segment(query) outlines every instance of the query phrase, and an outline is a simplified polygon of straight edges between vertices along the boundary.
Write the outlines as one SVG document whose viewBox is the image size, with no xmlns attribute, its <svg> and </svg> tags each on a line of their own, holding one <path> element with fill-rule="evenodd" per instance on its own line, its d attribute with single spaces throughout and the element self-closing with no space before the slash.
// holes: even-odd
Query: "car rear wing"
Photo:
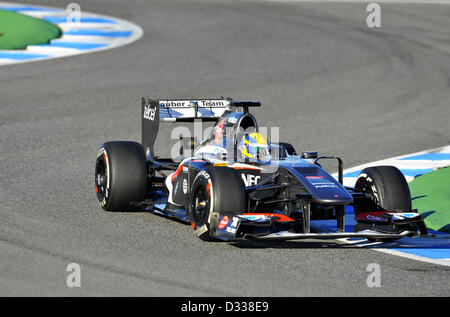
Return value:
<svg viewBox="0 0 450 317">
<path fill-rule="evenodd" d="M 231 100 L 221 99 L 213 99 L 209 100 L 159 100 L 159 109 L 160 121 L 177 122 L 191 122 L 195 120 L 210 121 L 215 121 L 223 115 L 225 111 L 230 110 L 231 104 Z"/>
<path fill-rule="evenodd" d="M 239 107 L 243 108 L 245 113 L 248 113 L 248 107 L 257 107 L 261 106 L 261 102 L 243 101 L 234 101 L 229 98 L 203 99 L 154 99 L 142 97 L 142 144 L 146 153 L 154 157 L 154 145 L 158 132 L 160 122 L 192 122 L 199 120 L 206 122 L 216 121 L 228 111 L 233 111 Z"/>
</svg>

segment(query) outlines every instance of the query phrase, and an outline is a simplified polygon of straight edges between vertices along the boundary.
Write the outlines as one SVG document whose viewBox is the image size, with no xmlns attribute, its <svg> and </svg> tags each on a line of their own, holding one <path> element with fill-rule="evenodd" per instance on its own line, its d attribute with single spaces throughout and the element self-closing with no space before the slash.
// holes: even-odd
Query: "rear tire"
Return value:
<svg viewBox="0 0 450 317">
<path fill-rule="evenodd" d="M 212 241 L 216 240 L 211 234 L 211 229 L 217 225 L 220 213 L 225 212 L 232 213 L 236 215 L 244 213 L 246 206 L 246 197 L 245 186 L 239 174 L 233 168 L 208 166 L 205 169 L 198 173 L 192 184 L 189 200 L 189 214 L 193 230 L 201 240 L 208 241 Z"/>
<path fill-rule="evenodd" d="M 147 187 L 147 169 L 146 156 L 142 145 L 136 142 L 126 141 L 116 141 L 103 144 L 97 155 L 95 170 L 95 185 L 97 197 L 103 209 L 109 211 L 129 211 L 137 209 L 130 202 L 142 202 L 145 198 Z"/>
</svg>

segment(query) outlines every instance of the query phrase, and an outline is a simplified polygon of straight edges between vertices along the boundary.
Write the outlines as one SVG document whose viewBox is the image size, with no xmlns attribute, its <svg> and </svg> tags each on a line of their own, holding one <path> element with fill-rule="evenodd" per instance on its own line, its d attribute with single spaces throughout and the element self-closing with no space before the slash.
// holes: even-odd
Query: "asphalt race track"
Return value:
<svg viewBox="0 0 450 317">
<path fill-rule="evenodd" d="M 269 244 L 244 244 L 206 243 L 199 240 L 188 226 L 147 213 L 107 213 L 98 206 L 94 190 L 94 163 L 98 147 L 107 140 L 140 140 L 140 96 L 165 97 L 207 97 L 228 96 L 238 99 L 263 101 L 263 108 L 255 112 L 261 126 L 280 127 L 281 138 L 301 150 L 314 150 L 343 157 L 346 167 L 389 157 L 450 144 L 450 5 L 382 4 L 382 28 L 371 29 L 366 26 L 366 5 L 359 3 L 323 3 L 236 1 L 157 1 L 89 0 L 79 1 L 82 10 L 119 17 L 140 25 L 144 31 L 143 39 L 130 45 L 108 51 L 53 60 L 0 67 L 0 210 L 0 295 L 35 295 L 232 296 L 409 296 L 450 295 L 450 268 L 426 263 L 360 248 L 334 241 L 309 241 Z M 68 263 L 81 264 L 81 288 L 67 288 Z M 366 284 L 369 263 L 379 263 L 381 270 L 381 287 L 370 288 Z M 160 130 L 159 153 L 168 154 L 169 125 Z M 61 2 L 41 0 L 38 4 L 61 7 Z"/>
</svg>

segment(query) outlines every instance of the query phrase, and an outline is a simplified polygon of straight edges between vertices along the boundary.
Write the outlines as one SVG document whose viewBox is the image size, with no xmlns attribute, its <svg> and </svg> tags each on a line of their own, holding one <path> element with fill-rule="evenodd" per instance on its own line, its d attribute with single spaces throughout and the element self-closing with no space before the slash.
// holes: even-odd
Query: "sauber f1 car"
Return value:
<svg viewBox="0 0 450 317">
<path fill-rule="evenodd" d="M 233 241 L 248 239 L 277 240 L 291 240 L 312 238 L 329 239 L 348 237 L 360 237 L 375 241 L 400 239 L 405 236 L 426 235 L 427 230 L 421 215 L 412 210 L 410 191 L 404 176 L 397 168 L 390 166 L 369 167 L 361 171 L 353 188 L 343 186 L 343 174 L 342 159 L 331 156 L 318 156 L 317 152 L 305 152 L 298 154 L 291 144 L 280 142 L 269 142 L 261 132 L 256 119 L 248 110 L 252 107 L 260 107 L 260 102 L 236 101 L 228 98 L 192 100 L 156 100 L 142 97 L 142 143 L 127 141 L 117 141 L 104 143 L 98 152 L 95 167 L 95 192 L 102 208 L 109 211 L 143 210 L 191 224 L 194 232 L 202 240 L 214 240 Z M 179 137 L 179 157 L 160 158 L 154 154 L 154 144 L 162 122 L 182 123 L 191 122 L 213 122 L 213 129 L 202 140 L 191 137 Z M 336 232 L 313 232 L 311 225 L 312 220 L 330 220 L 336 220 Z M 345 232 L 345 207 L 353 206 L 356 223 L 353 232 Z M 336 160 L 338 167 L 338 180 L 330 174 L 320 165 L 325 160 Z"/>
</svg>

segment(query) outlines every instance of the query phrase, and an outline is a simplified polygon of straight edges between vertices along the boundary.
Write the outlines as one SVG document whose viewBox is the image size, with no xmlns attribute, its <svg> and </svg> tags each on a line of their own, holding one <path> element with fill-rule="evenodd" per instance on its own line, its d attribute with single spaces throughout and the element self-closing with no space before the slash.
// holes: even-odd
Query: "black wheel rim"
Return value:
<svg viewBox="0 0 450 317">
<path fill-rule="evenodd" d="M 364 211 L 377 211 L 381 210 L 378 200 L 374 194 L 371 185 L 364 179 L 360 179 L 355 186 L 355 187 L 371 197 L 367 201 L 366 199 L 364 206 L 361 206 L 364 208 L 356 208 L 360 213 L 359 209 L 361 209 Z"/>
<path fill-rule="evenodd" d="M 206 191 L 206 190 L 203 186 L 199 186 L 194 192 L 193 198 L 191 202 L 192 218 L 193 221 L 196 226 L 201 226 L 207 222 L 207 218 L 209 213 L 209 196 Z"/>
<path fill-rule="evenodd" d="M 95 185 L 97 197 L 99 201 L 103 201 L 105 197 L 106 193 L 107 176 L 106 171 L 106 163 L 102 156 L 102 157 L 98 158 L 96 163 L 95 174 Z"/>
</svg>

